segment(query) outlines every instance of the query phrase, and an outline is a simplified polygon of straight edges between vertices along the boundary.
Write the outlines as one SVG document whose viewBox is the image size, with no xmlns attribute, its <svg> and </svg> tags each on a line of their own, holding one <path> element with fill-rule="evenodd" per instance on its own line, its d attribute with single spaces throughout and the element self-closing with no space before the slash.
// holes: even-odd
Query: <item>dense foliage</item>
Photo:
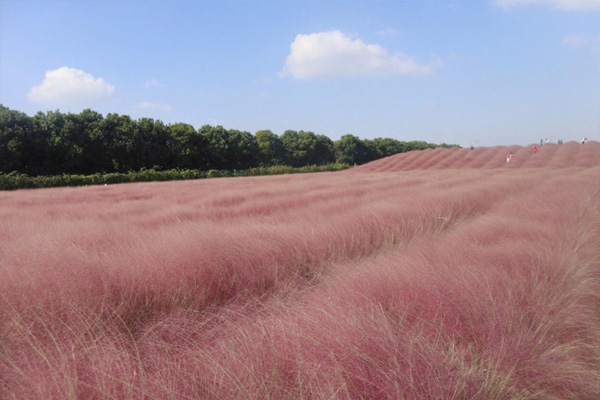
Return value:
<svg viewBox="0 0 600 400">
<path fill-rule="evenodd" d="M 306 131 L 287 130 L 280 137 L 269 130 L 260 130 L 254 135 L 248 132 L 216 126 L 204 125 L 197 130 L 191 125 L 183 123 L 165 124 L 159 120 L 148 118 L 133 120 L 130 116 L 111 113 L 105 116 L 88 108 L 77 114 L 57 111 L 39 112 L 31 117 L 22 112 L 0 105 L 0 172 L 25 174 L 33 176 L 71 174 L 124 173 L 146 169 L 162 170 L 183 169 L 206 171 L 213 170 L 237 170 L 278 165 L 301 167 L 309 165 L 324 165 L 333 163 L 362 164 L 379 158 L 406 151 L 437 147 L 437 145 L 421 141 L 403 142 L 391 139 L 362 140 L 352 135 L 346 135 L 336 142 L 325 136 Z"/>
<path fill-rule="evenodd" d="M 48 176 L 31 176 L 14 172 L 7 174 L 0 172 L 0 190 L 5 190 L 59 187 L 68 186 L 80 186 L 139 182 L 181 180 L 211 178 L 255 176 L 334 171 L 338 171 L 348 168 L 347 164 L 332 163 L 323 165 L 310 165 L 296 168 L 283 165 L 278 165 L 237 170 L 209 170 L 205 171 L 192 169 L 176 169 L 163 171 L 143 168 L 139 171 L 133 171 L 126 173 L 115 172 L 102 174 L 98 173 L 89 175 L 67 174 Z"/>
</svg>

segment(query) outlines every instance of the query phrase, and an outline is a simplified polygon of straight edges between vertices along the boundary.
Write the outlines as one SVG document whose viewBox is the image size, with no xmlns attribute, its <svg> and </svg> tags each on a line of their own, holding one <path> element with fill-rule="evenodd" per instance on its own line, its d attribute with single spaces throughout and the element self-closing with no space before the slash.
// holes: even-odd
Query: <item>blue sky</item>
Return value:
<svg viewBox="0 0 600 400">
<path fill-rule="evenodd" d="M 39 111 L 57 110 L 75 112 L 89 107 L 106 115 L 111 112 L 158 119 L 166 123 L 187 122 L 198 128 L 206 123 L 253 132 L 267 128 L 280 135 L 287 129 L 308 130 L 337 139 L 348 132 L 363 138 L 386 137 L 470 145 L 525 144 L 538 142 L 540 138 L 571 140 L 600 140 L 600 0 L 451 0 L 351 1 L 334 0 L 222 1 L 56 1 L 0 0 L 0 104 L 32 115 Z"/>
</svg>

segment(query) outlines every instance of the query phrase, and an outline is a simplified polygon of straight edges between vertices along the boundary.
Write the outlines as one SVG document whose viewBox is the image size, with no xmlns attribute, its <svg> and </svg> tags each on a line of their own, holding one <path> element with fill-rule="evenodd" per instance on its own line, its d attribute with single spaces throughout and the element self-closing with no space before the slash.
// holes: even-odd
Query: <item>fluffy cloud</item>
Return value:
<svg viewBox="0 0 600 400">
<path fill-rule="evenodd" d="M 146 101 L 143 101 L 136 106 L 141 109 L 152 110 L 167 111 L 171 111 L 172 107 L 168 104 L 162 104 L 154 103 Z"/>
<path fill-rule="evenodd" d="M 560 9 L 569 10 L 600 10 L 600 0 L 496 0 L 496 3 L 500 6 L 504 8 L 510 8 L 514 6 L 533 4 L 551 4 Z"/>
<path fill-rule="evenodd" d="M 279 76 L 290 76 L 303 79 L 318 77 L 399 75 L 400 74 L 426 74 L 432 72 L 433 66 L 418 63 L 411 58 L 400 53 L 389 54 L 387 50 L 376 44 L 365 44 L 362 40 L 349 38 L 338 30 L 334 31 L 309 34 L 298 34 L 291 46 L 291 51 L 286 60 L 285 67 Z"/>
<path fill-rule="evenodd" d="M 115 91 L 115 87 L 107 83 L 101 78 L 96 78 L 89 73 L 77 69 L 66 67 L 62 67 L 55 70 L 47 71 L 43 82 L 39 85 L 32 88 L 28 94 L 28 98 L 33 102 L 57 106 L 79 106 L 86 107 L 92 104 L 112 97 Z"/>
</svg>

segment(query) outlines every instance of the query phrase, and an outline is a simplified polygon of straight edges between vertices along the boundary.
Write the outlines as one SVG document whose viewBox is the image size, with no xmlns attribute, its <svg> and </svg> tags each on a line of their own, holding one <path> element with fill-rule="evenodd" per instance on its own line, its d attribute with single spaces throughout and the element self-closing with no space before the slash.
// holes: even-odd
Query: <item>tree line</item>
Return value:
<svg viewBox="0 0 600 400">
<path fill-rule="evenodd" d="M 0 173 L 15 172 L 32 176 L 66 174 L 122 173 L 144 169 L 165 170 L 175 169 L 216 170 L 236 170 L 283 165 L 297 168 L 309 165 L 324 165 L 334 163 L 361 164 L 380 158 L 407 151 L 438 147 L 438 145 L 420 141 L 405 142 L 387 138 L 362 139 L 348 133 L 335 142 L 324 135 L 306 131 L 287 130 L 280 136 L 268 130 L 259 130 L 254 135 L 249 132 L 209 125 L 205 125 L 196 130 L 192 125 L 184 123 L 165 124 L 159 120 L 148 118 L 133 119 L 129 116 L 110 113 L 105 116 L 90 109 L 86 109 L 79 113 L 63 113 L 59 111 L 39 112 L 31 117 L 22 112 L 0 105 Z M 442 143 L 443 147 L 453 147 Z"/>
</svg>

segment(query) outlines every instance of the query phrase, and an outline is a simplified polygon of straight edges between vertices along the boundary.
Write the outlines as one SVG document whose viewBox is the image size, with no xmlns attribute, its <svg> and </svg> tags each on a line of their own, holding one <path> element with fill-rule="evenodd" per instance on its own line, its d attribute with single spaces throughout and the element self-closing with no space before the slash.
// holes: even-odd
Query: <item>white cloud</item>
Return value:
<svg viewBox="0 0 600 400">
<path fill-rule="evenodd" d="M 504 8 L 511 8 L 515 6 L 534 4 L 550 4 L 559 9 L 568 10 L 600 10 L 600 0 L 496 0 L 496 4 Z"/>
<path fill-rule="evenodd" d="M 143 101 L 136 106 L 141 109 L 164 111 L 171 111 L 172 107 L 168 104 L 161 104 L 145 101 Z"/>
<path fill-rule="evenodd" d="M 147 88 L 152 88 L 150 87 L 159 88 L 163 88 L 168 86 L 160 82 L 155 78 L 151 79 L 151 80 L 144 82 L 143 86 Z"/>
<path fill-rule="evenodd" d="M 573 35 L 569 35 L 562 40 L 561 44 L 572 47 L 578 49 L 588 48 L 595 49 L 600 49 L 600 36 L 587 36 Z"/>
<path fill-rule="evenodd" d="M 111 98 L 115 91 L 115 87 L 107 83 L 101 78 L 96 78 L 89 73 L 77 69 L 66 67 L 62 67 L 55 70 L 47 71 L 43 82 L 39 85 L 32 88 L 28 94 L 29 101 L 57 106 L 79 106 L 86 107 L 98 102 Z"/>
<path fill-rule="evenodd" d="M 404 74 L 426 74 L 432 72 L 433 65 L 418 64 L 414 59 L 400 53 L 389 54 L 387 50 L 376 44 L 365 44 L 362 40 L 349 38 L 338 30 L 334 31 L 309 34 L 298 34 L 291 46 L 291 51 L 286 60 L 285 67 L 279 76 L 290 76 L 303 79 L 318 77 L 365 76 L 397 75 Z"/>
</svg>

